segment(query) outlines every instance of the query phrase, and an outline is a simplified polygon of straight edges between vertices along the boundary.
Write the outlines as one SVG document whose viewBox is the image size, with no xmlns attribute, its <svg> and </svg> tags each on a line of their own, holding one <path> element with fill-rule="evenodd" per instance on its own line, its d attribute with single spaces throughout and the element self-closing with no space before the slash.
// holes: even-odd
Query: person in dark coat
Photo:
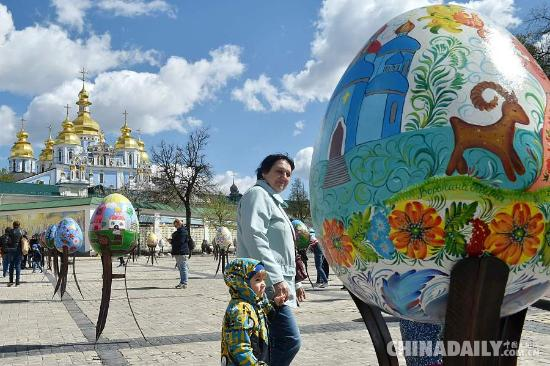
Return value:
<svg viewBox="0 0 550 366">
<path fill-rule="evenodd" d="M 176 231 L 172 233 L 172 241 L 171 239 L 172 250 L 171 254 L 175 257 L 176 261 L 176 265 L 179 269 L 180 273 L 180 281 L 176 288 L 181 289 L 187 288 L 188 280 L 188 257 L 190 253 L 189 246 L 189 236 L 186 229 L 180 219 L 176 219 L 173 224 L 176 229 Z"/>
<path fill-rule="evenodd" d="M 3 277 L 6 277 L 8 273 L 9 262 L 8 259 L 7 248 L 11 239 L 10 238 L 11 227 L 7 227 L 4 234 L 0 238 L 0 242 L 2 258 L 2 267 Z"/>
<path fill-rule="evenodd" d="M 23 237 L 26 233 L 20 228 L 20 221 L 13 221 L 13 228 L 10 232 L 10 239 L 6 251 L 8 256 L 9 268 L 9 281 L 8 286 L 13 286 L 13 281 L 14 269 L 16 274 L 15 285 L 17 287 L 20 283 L 20 278 L 22 255 L 22 245 L 21 241 Z"/>
</svg>

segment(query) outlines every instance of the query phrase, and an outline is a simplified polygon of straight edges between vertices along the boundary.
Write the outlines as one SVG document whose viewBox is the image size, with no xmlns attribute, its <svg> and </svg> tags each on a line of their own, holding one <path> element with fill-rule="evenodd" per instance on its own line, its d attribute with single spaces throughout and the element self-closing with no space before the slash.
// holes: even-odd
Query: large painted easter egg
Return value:
<svg viewBox="0 0 550 366">
<path fill-rule="evenodd" d="M 229 229 L 226 227 L 218 227 L 216 230 L 216 234 L 214 240 L 217 245 L 221 248 L 225 250 L 226 250 L 230 247 L 233 242 L 233 238 L 231 233 Z"/>
<path fill-rule="evenodd" d="M 464 257 L 497 256 L 511 269 L 500 316 L 510 315 L 532 304 L 550 288 L 550 141 L 550 82 L 525 48 L 508 32 L 480 14 L 456 5 L 436 5 L 409 11 L 389 21 L 372 36 L 347 68 L 330 99 L 311 162 L 310 185 L 313 222 L 327 260 L 348 289 L 363 300 L 399 317 L 424 322 L 444 322 L 451 268 Z"/>
<path fill-rule="evenodd" d="M 45 230 L 41 232 L 40 231 L 39 238 L 39 243 L 41 247 L 47 247 L 46 242 L 46 232 Z"/>
<path fill-rule="evenodd" d="M 55 247 L 54 241 L 57 228 L 57 224 L 51 224 L 46 230 L 45 239 L 46 246 L 50 249 L 54 249 Z"/>
<path fill-rule="evenodd" d="M 139 225 L 137 216 L 132 204 L 126 197 L 120 194 L 114 193 L 104 198 L 94 212 L 91 219 L 89 230 L 89 238 L 93 249 L 98 253 L 102 254 L 102 247 L 109 247 L 111 251 L 115 251 L 114 255 L 130 252 L 137 244 L 139 233 Z"/>
<path fill-rule="evenodd" d="M 146 243 L 148 247 L 154 248 L 157 246 L 158 240 L 157 235 L 153 232 L 149 232 L 147 236 L 147 240 Z"/>
<path fill-rule="evenodd" d="M 309 228 L 301 221 L 296 219 L 291 221 L 294 228 L 296 240 L 296 245 L 298 249 L 305 249 L 309 246 L 310 242 L 310 235 Z"/>
<path fill-rule="evenodd" d="M 74 219 L 67 217 L 60 221 L 58 225 L 55 233 L 54 242 L 56 248 L 59 252 L 63 252 L 64 247 L 68 249 L 69 255 L 79 250 L 84 244 L 83 234 L 81 229 L 78 223 Z"/>
</svg>

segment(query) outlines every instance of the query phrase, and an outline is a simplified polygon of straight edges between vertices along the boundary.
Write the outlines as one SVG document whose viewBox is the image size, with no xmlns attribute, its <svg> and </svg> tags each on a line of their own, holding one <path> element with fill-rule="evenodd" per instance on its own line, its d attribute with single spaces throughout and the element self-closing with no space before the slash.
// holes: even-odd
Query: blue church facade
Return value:
<svg viewBox="0 0 550 366">
<path fill-rule="evenodd" d="M 401 123 L 404 103 L 409 86 L 407 75 L 413 58 L 420 45 L 417 40 L 409 36 L 404 32 L 397 33 L 397 36 L 373 52 L 367 52 L 356 60 L 348 69 L 334 92 L 334 97 L 341 96 L 341 92 L 347 88 L 351 95 L 349 99 L 345 98 L 344 103 L 349 102 L 349 107 L 344 118 L 345 130 L 344 153 L 363 143 L 395 135 L 401 133 Z M 374 123 L 381 120 L 384 123 Z"/>
</svg>

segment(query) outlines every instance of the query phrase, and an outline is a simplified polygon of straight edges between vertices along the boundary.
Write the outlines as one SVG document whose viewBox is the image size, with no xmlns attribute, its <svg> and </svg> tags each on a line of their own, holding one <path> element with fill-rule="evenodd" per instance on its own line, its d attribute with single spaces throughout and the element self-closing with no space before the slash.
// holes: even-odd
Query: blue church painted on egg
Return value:
<svg viewBox="0 0 550 366">
<path fill-rule="evenodd" d="M 327 111 L 327 118 L 336 119 L 336 123 L 331 134 L 328 155 L 329 163 L 323 187 L 327 188 L 345 183 L 349 178 L 341 165 L 345 163 L 343 155 L 358 145 L 368 142 L 389 137 L 400 133 L 403 109 L 409 85 L 407 77 L 413 57 L 421 44 L 407 34 L 415 27 L 412 22 L 408 21 L 394 30 L 397 36 L 383 45 L 376 38 L 384 31 L 385 26 L 376 33 L 347 70 L 334 91 L 330 104 L 341 104 L 338 111 Z M 333 98 L 340 98 L 342 102 L 336 102 Z"/>
</svg>

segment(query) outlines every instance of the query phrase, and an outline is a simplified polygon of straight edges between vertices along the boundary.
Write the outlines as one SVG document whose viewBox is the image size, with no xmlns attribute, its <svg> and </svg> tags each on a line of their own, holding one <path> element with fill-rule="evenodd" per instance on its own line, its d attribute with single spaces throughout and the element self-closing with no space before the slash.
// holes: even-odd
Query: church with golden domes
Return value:
<svg viewBox="0 0 550 366">
<path fill-rule="evenodd" d="M 92 104 L 89 100 L 89 95 L 85 88 L 83 69 L 82 88 L 78 95 L 78 115 L 73 121 L 69 119 L 69 106 L 65 106 L 67 110 L 65 119 L 61 123 L 61 129 L 56 138 L 52 138 L 51 127 L 49 136 L 44 142 L 45 147 L 36 160 L 32 146 L 28 140 L 29 135 L 22 124 L 20 131 L 16 134 L 17 140 L 12 146 L 9 161 L 9 171 L 17 176 L 24 176 L 17 183 L 38 183 L 52 185 L 59 185 L 86 188 L 92 186 L 101 185 L 107 188 L 119 189 L 124 186 L 140 186 L 150 182 L 151 166 L 143 141 L 132 136 L 127 121 L 127 113 L 124 111 L 124 123 L 120 130 L 120 135 L 113 146 L 106 143 L 104 134 L 99 125 L 91 116 L 89 108 Z"/>
</svg>

